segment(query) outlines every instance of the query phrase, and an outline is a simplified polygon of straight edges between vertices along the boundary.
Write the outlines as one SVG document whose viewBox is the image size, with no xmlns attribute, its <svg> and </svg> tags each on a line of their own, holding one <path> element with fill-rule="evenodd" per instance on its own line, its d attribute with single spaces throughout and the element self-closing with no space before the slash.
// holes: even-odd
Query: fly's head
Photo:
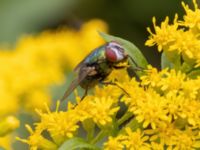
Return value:
<svg viewBox="0 0 200 150">
<path fill-rule="evenodd" d="M 123 61 L 127 59 L 128 55 L 125 51 L 123 47 L 118 43 L 114 41 L 110 42 L 106 45 L 105 50 L 105 54 L 106 58 L 108 61 L 116 63 L 119 62 Z"/>
</svg>

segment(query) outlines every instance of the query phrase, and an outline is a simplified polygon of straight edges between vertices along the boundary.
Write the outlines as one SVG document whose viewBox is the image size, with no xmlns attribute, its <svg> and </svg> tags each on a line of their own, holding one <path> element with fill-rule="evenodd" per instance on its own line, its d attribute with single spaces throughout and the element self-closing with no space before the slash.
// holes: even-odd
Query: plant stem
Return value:
<svg viewBox="0 0 200 150">
<path fill-rule="evenodd" d="M 119 126 L 131 117 L 133 114 L 127 111 L 117 122 Z"/>
<path fill-rule="evenodd" d="M 89 143 L 94 144 L 96 143 L 100 140 L 105 136 L 106 132 L 105 130 L 101 130 L 94 139 Z"/>
<path fill-rule="evenodd" d="M 94 128 L 93 128 L 89 131 L 91 132 L 87 132 L 87 141 L 89 141 L 93 138 L 94 134 Z"/>
</svg>

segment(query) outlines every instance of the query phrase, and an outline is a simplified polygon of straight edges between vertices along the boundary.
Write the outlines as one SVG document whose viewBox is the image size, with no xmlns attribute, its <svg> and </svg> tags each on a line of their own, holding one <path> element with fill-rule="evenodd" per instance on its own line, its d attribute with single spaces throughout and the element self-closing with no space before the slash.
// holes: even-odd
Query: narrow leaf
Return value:
<svg viewBox="0 0 200 150">
<path fill-rule="evenodd" d="M 161 56 L 161 67 L 162 69 L 167 68 L 171 68 L 169 69 L 173 68 L 173 65 L 169 60 L 164 52 L 163 52 Z"/>
<path fill-rule="evenodd" d="M 167 68 L 173 69 L 172 68 L 176 70 L 180 70 L 181 68 L 181 57 L 179 53 L 174 51 L 166 51 L 162 53 L 161 62 L 162 69 Z"/>
<path fill-rule="evenodd" d="M 80 138 L 74 137 L 76 138 L 72 138 L 64 142 L 58 150 L 71 150 L 82 149 L 84 148 L 90 150 L 100 150 L 99 148 L 95 146 L 90 144 L 91 143 L 87 143 L 87 142 Z"/>
</svg>

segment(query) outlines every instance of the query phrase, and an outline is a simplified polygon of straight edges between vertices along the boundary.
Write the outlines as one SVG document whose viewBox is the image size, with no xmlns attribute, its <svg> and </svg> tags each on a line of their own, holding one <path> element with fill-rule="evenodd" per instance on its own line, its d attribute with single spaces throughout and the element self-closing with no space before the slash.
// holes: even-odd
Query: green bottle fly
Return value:
<svg viewBox="0 0 200 150">
<path fill-rule="evenodd" d="M 106 43 L 106 44 L 99 47 L 94 50 L 84 59 L 76 66 L 74 70 L 77 74 L 77 76 L 72 82 L 61 100 L 63 100 L 67 98 L 75 88 L 79 85 L 84 89 L 85 89 L 85 93 L 83 97 L 82 96 L 82 100 L 87 94 L 88 89 L 93 87 L 97 84 L 103 81 L 111 72 L 114 68 L 120 68 L 116 65 L 119 63 L 127 60 L 128 56 L 124 49 L 119 43 L 112 41 L 113 42 Z"/>
</svg>

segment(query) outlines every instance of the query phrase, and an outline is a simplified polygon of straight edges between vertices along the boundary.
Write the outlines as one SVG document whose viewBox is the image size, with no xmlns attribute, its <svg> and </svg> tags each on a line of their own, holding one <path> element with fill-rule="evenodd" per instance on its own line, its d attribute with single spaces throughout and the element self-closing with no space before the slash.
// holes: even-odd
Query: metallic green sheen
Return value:
<svg viewBox="0 0 200 150">
<path fill-rule="evenodd" d="M 105 45 L 102 46 L 94 50 L 83 62 L 86 66 L 94 66 L 97 72 L 97 75 L 91 76 L 87 76 L 80 84 L 80 86 L 84 88 L 89 87 L 89 88 L 92 87 L 100 81 L 104 79 L 111 73 L 112 69 L 112 64 L 114 64 L 110 62 L 106 59 L 105 52 Z M 81 74 L 81 71 L 80 72 Z"/>
<path fill-rule="evenodd" d="M 106 59 L 105 54 L 105 45 L 102 46 L 96 49 L 87 57 L 83 63 L 87 64 L 91 64 L 97 62 L 99 60 L 105 60 Z"/>
</svg>

